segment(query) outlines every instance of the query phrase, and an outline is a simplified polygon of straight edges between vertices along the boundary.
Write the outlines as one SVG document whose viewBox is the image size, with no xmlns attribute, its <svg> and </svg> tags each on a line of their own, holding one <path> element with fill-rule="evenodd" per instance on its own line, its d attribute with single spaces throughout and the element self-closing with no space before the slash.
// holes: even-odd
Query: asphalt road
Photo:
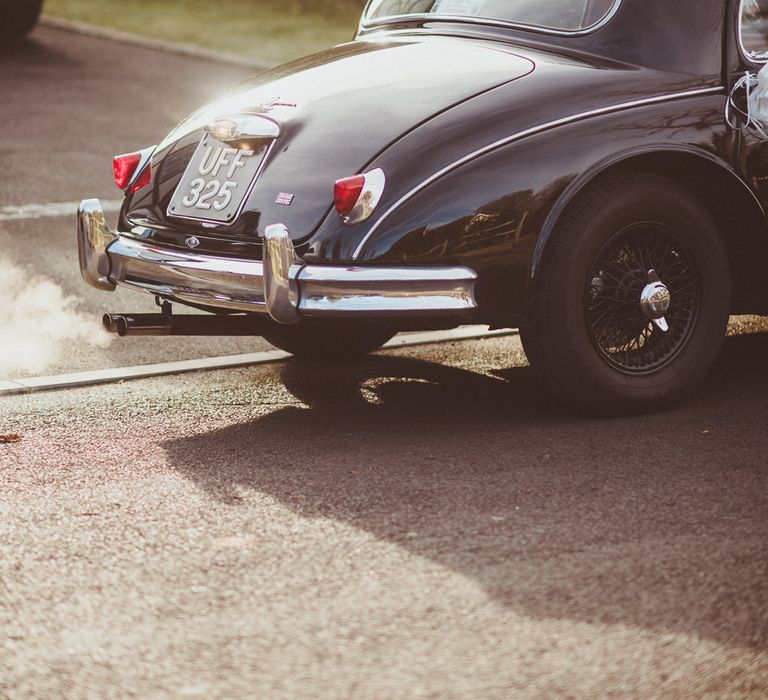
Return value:
<svg viewBox="0 0 768 700">
<path fill-rule="evenodd" d="M 21 442 L 0 445 L 0 698 L 413 698 L 591 698 L 595 697 L 760 698 L 768 696 L 768 333 L 731 338 L 707 385 L 681 407 L 656 415 L 622 420 L 587 420 L 566 415 L 543 399 L 514 337 L 383 352 L 343 367 L 307 367 L 293 362 L 0 399 L 0 433 L 21 433 Z M 0 58 L 1 103 L 0 158 L 0 205 L 112 195 L 108 167 L 112 152 L 144 145 L 207 95 L 194 80 L 238 80 L 241 71 L 42 29 L 18 56 Z M 48 274 L 92 312 L 105 303 L 76 280 L 71 220 L 0 223 L 2 253 L 32 270 L 35 254 L 44 257 Z M 176 356 L 195 348 L 138 339 L 135 345 L 65 353 L 61 366 Z M 49 163 L 35 159 L 32 138 L 52 149 Z M 62 138 L 51 130 L 54 121 L 64 122 Z M 78 155 L 75 142 L 93 149 Z"/>
<path fill-rule="evenodd" d="M 106 312 L 152 312 L 155 308 L 152 297 L 121 290 L 108 294 L 90 288 L 80 279 L 75 234 L 75 214 L 78 201 L 92 196 L 111 201 L 121 197 L 112 179 L 112 156 L 158 143 L 175 124 L 202 104 L 246 79 L 251 73 L 244 68 L 195 59 L 77 35 L 40 26 L 29 41 L 16 50 L 0 54 L 0 207 L 73 202 L 72 213 L 64 217 L 0 221 L 0 261 L 22 268 L 32 284 L 41 278 L 53 282 L 74 302 L 66 308 L 77 309 L 97 337 L 101 315 Z M 51 344 L 52 360 L 35 372 L 22 369 L 0 376 L 0 380 L 22 376 L 121 366 L 272 349 L 265 341 L 249 339 L 128 338 L 101 346 L 109 337 L 88 344 L 83 334 L 57 342 L 42 332 L 31 341 Z M 19 294 L 17 308 L 35 296 Z"/>
</svg>

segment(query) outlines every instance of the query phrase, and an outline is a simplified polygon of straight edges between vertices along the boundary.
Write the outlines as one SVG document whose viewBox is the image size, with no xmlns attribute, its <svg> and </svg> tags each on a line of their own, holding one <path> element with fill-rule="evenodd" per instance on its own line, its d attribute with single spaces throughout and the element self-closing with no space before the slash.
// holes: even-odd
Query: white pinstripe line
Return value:
<svg viewBox="0 0 768 700">
<path fill-rule="evenodd" d="M 634 100 L 588 111 L 574 114 L 520 131 L 478 149 L 455 161 L 434 173 L 406 193 L 386 210 L 365 235 L 353 252 L 352 259 L 357 260 L 371 237 L 398 208 L 428 186 L 449 173 L 478 158 L 502 147 L 545 131 L 594 117 L 608 115 L 630 109 L 652 105 L 660 102 L 671 101 L 711 94 L 724 94 L 724 87 L 715 87 L 690 90 Z"/>
</svg>

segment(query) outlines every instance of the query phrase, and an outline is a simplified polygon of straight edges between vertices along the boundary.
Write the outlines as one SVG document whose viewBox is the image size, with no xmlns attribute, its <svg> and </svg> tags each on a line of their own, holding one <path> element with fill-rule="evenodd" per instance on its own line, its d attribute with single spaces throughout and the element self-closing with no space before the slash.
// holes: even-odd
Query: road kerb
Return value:
<svg viewBox="0 0 768 700">
<path fill-rule="evenodd" d="M 118 368 L 112 368 L 56 375 L 0 381 L 0 397 L 5 396 L 120 382 L 128 380 L 204 371 L 242 367 L 276 362 L 292 357 L 289 353 L 278 350 L 253 353 L 186 360 Z M 396 349 L 415 346 L 518 334 L 516 330 L 504 330 L 496 331 L 480 330 L 476 325 L 445 331 L 433 331 L 405 334 L 397 336 L 384 345 L 382 349 Z"/>
<path fill-rule="evenodd" d="M 43 15 L 40 20 L 41 25 L 56 29 L 72 32 L 83 35 L 117 42 L 149 49 L 232 65 L 249 68 L 259 71 L 269 68 L 272 64 L 262 60 L 245 57 L 240 55 L 201 47 L 191 44 L 170 42 L 72 20 L 68 20 L 48 15 Z"/>
</svg>

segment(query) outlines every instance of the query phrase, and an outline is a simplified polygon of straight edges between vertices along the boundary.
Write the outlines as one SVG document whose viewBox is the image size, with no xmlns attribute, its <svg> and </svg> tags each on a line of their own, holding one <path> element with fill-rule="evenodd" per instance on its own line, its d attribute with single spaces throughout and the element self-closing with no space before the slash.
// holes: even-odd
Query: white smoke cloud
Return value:
<svg viewBox="0 0 768 700">
<path fill-rule="evenodd" d="M 58 361 L 68 343 L 83 343 L 95 347 L 107 347 L 113 338 L 101 328 L 98 320 L 77 311 L 77 298 L 66 296 L 60 286 L 48 280 L 38 277 L 30 277 L 27 272 L 7 261 L 0 259 L 0 300 L 2 304 L 0 315 L 0 379 L 27 374 L 40 373 Z"/>
</svg>

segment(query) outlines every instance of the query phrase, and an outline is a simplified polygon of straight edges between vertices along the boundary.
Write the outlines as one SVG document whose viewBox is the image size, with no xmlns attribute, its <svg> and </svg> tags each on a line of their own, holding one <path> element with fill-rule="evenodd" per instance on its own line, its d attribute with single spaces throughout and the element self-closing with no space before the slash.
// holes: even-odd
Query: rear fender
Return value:
<svg viewBox="0 0 768 700">
<path fill-rule="evenodd" d="M 487 322 L 503 324 L 523 324 L 538 272 L 563 212 L 584 187 L 616 166 L 644 154 L 673 152 L 686 154 L 721 170 L 744 190 L 749 190 L 728 164 L 735 151 L 735 135 L 723 125 L 723 96 L 704 96 L 621 111 L 561 126 L 512 143 L 450 171 L 398 207 L 368 239 L 358 254 L 359 263 L 426 264 L 457 264 L 470 267 L 478 273 L 477 296 Z"/>
</svg>

